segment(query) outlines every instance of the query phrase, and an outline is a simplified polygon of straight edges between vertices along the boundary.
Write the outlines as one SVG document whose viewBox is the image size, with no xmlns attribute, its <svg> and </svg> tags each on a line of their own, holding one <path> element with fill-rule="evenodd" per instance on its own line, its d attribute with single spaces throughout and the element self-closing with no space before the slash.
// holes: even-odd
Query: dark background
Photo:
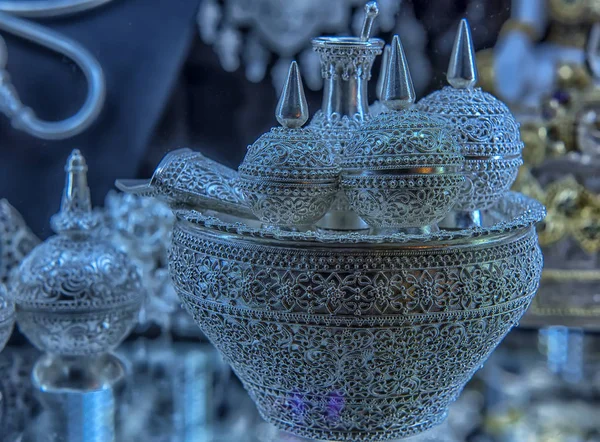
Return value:
<svg viewBox="0 0 600 442">
<path fill-rule="evenodd" d="M 116 0 L 106 6 L 69 17 L 39 22 L 80 42 L 97 57 L 105 72 L 108 95 L 102 114 L 92 127 L 76 137 L 62 141 L 42 141 L 13 129 L 6 117 L 0 115 L 0 198 L 7 198 L 22 214 L 35 233 L 43 237 L 51 234 L 48 224 L 49 217 L 58 209 L 64 178 L 63 165 L 72 148 L 81 149 L 89 164 L 89 179 L 94 205 L 101 205 L 116 178 L 149 177 L 164 154 L 170 150 L 186 145 L 235 168 L 242 159 L 247 145 L 274 124 L 274 109 L 277 97 L 269 78 L 258 84 L 247 81 L 242 68 L 231 74 L 223 70 L 213 49 L 200 41 L 196 21 L 199 0 Z M 86 89 L 84 78 L 72 62 L 44 49 L 8 35 L 4 35 L 8 46 L 8 70 L 23 102 L 32 107 L 40 118 L 51 120 L 61 119 L 76 112 L 85 97 Z M 417 18 L 428 31 L 428 54 L 435 72 L 429 90 L 439 87 L 445 83 L 445 70 L 458 19 L 469 16 L 477 49 L 493 46 L 500 27 L 509 14 L 508 1 L 487 1 L 415 0 L 413 4 Z M 320 106 L 320 93 L 307 91 L 310 109 L 313 114 Z M 392 35 L 379 35 L 388 41 Z M 373 72 L 379 71 L 378 60 Z"/>
</svg>

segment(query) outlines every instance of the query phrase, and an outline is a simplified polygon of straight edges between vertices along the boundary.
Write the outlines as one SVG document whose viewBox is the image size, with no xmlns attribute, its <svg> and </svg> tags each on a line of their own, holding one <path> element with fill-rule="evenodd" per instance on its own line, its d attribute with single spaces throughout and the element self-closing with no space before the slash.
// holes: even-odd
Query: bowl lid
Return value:
<svg viewBox="0 0 600 442">
<path fill-rule="evenodd" d="M 454 126 L 457 140 L 462 152 L 466 156 L 519 156 L 523 148 L 523 144 L 520 137 L 519 123 L 504 103 L 490 94 L 478 88 L 459 89 L 449 86 L 432 93 L 418 102 L 417 107 L 421 111 L 444 118 Z"/>
<path fill-rule="evenodd" d="M 331 144 L 326 141 L 316 132 L 308 128 L 294 129 L 275 127 L 260 137 L 256 142 L 249 146 L 244 161 L 239 168 L 240 177 L 245 178 L 250 177 L 268 179 L 296 179 L 300 180 L 313 179 L 317 180 L 326 179 L 336 179 L 339 174 L 339 166 Z"/>
<path fill-rule="evenodd" d="M 382 113 L 366 123 L 361 131 L 357 132 L 346 149 L 342 164 L 342 169 L 395 169 L 405 167 L 451 166 L 459 170 L 465 160 L 460 153 L 450 126 L 447 122 L 442 119 L 413 108 L 403 111 L 393 111 Z"/>
</svg>

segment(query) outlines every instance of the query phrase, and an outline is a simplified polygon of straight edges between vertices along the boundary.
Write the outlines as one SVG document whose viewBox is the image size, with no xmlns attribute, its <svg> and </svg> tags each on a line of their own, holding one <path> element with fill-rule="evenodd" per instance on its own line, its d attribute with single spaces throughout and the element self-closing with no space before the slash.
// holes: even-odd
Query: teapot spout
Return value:
<svg viewBox="0 0 600 442">
<path fill-rule="evenodd" d="M 150 179 L 117 179 L 115 185 L 118 189 L 124 192 L 147 197 L 156 197 L 166 202 L 173 208 L 187 207 L 201 211 L 209 210 L 250 219 L 256 219 L 245 203 L 244 198 L 238 186 L 238 172 L 199 153 L 188 148 L 182 148 L 170 152 L 162 159 Z"/>
</svg>

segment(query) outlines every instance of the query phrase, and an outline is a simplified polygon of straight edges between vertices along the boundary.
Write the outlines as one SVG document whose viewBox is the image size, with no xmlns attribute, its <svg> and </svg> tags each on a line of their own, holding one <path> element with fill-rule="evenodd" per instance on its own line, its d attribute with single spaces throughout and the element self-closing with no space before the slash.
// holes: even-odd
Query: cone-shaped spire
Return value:
<svg viewBox="0 0 600 442">
<path fill-rule="evenodd" d="M 91 205 L 90 192 L 87 182 L 87 172 L 88 168 L 85 159 L 79 150 L 75 148 L 68 159 L 65 167 L 66 177 L 66 181 L 62 199 L 60 211 L 52 219 L 52 227 L 57 232 L 80 230 L 86 230 L 96 225 L 96 218 L 93 214 Z"/>
<path fill-rule="evenodd" d="M 276 110 L 276 118 L 281 125 L 287 128 L 300 128 L 305 124 L 309 117 L 308 107 L 305 95 L 301 77 L 296 61 L 292 61 Z"/>
<path fill-rule="evenodd" d="M 448 81 L 453 87 L 461 89 L 473 88 L 477 82 L 478 77 L 473 44 L 470 28 L 467 19 L 462 19 L 460 23 L 457 35 L 456 35 L 448 69 L 447 77 Z"/>
<path fill-rule="evenodd" d="M 372 28 L 373 23 L 375 19 L 379 13 L 379 9 L 376 1 L 371 1 L 365 4 L 365 16 L 361 33 L 360 38 L 363 42 L 369 40 Z"/>
<path fill-rule="evenodd" d="M 382 96 L 382 101 L 387 108 L 395 110 L 400 110 L 411 106 L 415 101 L 416 96 L 411 76 L 405 54 L 398 35 L 395 35 L 392 42 L 389 61 L 383 87 Z"/>
<path fill-rule="evenodd" d="M 383 53 L 381 63 L 381 68 L 376 87 L 376 93 L 377 99 L 381 101 L 383 94 L 383 90 L 389 62 L 390 54 L 390 45 L 385 45 Z"/>
<path fill-rule="evenodd" d="M 600 80 L 600 23 L 595 23 L 592 28 L 586 45 L 586 60 L 589 68 L 596 81 Z"/>
</svg>

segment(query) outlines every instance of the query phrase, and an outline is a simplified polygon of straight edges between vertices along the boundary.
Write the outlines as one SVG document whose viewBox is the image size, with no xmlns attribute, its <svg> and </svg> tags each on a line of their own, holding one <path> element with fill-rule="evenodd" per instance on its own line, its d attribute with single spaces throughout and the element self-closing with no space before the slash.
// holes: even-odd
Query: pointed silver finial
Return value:
<svg viewBox="0 0 600 442">
<path fill-rule="evenodd" d="M 383 93 L 383 89 L 387 72 L 390 55 L 390 45 L 385 45 L 383 53 L 381 63 L 381 68 L 376 87 L 376 96 L 379 101 L 381 101 Z"/>
<path fill-rule="evenodd" d="M 586 46 L 586 60 L 589 68 L 592 74 L 596 80 L 600 80 L 600 23 L 595 23 L 590 32 L 588 40 Z"/>
<path fill-rule="evenodd" d="M 447 77 L 449 84 L 455 88 L 462 89 L 466 89 L 474 87 L 477 82 L 478 77 L 473 44 L 470 28 L 467 19 L 462 19 L 459 25 L 458 33 L 456 35 L 448 69 Z"/>
<path fill-rule="evenodd" d="M 382 96 L 382 101 L 384 105 L 390 109 L 399 110 L 409 107 L 415 102 L 416 96 L 406 57 L 398 35 L 395 35 L 392 42 L 389 61 L 383 87 Z"/>
<path fill-rule="evenodd" d="M 370 37 L 371 32 L 373 23 L 375 19 L 379 13 L 379 9 L 376 1 L 371 1 L 365 4 L 365 16 L 361 32 L 360 39 L 362 41 L 368 41 Z"/>
<path fill-rule="evenodd" d="M 97 224 L 97 218 L 92 212 L 90 192 L 87 182 L 87 172 L 88 168 L 85 159 L 79 150 L 74 149 L 68 159 L 65 167 L 66 177 L 66 181 L 61 204 L 60 211 L 53 217 L 51 221 L 53 229 L 58 233 L 66 231 L 88 230 Z"/>
<path fill-rule="evenodd" d="M 305 95 L 300 72 L 296 61 L 292 61 L 276 110 L 276 116 L 277 120 L 283 127 L 290 128 L 300 128 L 305 124 L 309 117 L 308 107 Z"/>
</svg>

